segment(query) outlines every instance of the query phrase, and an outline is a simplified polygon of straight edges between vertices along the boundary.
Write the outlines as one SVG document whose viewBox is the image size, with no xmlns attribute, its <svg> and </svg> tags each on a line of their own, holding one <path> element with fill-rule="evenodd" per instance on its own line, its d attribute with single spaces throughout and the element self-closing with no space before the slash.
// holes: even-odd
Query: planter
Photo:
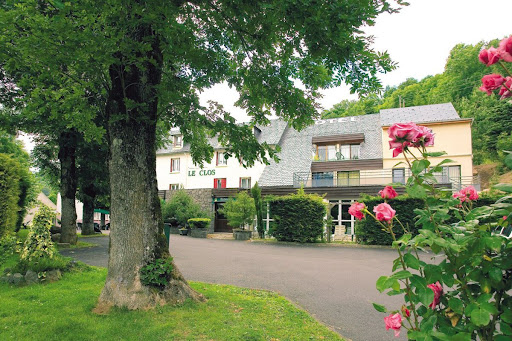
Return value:
<svg viewBox="0 0 512 341">
<path fill-rule="evenodd" d="M 185 237 L 188 233 L 188 229 L 179 229 L 180 236 L 181 235 L 185 235 Z"/>
<path fill-rule="evenodd" d="M 192 228 L 191 231 L 191 237 L 198 238 L 207 238 L 208 230 L 209 229 L 203 228 Z"/>
<path fill-rule="evenodd" d="M 170 229 L 170 234 L 180 234 L 180 228 L 177 226 L 172 226 L 171 224 Z"/>
<path fill-rule="evenodd" d="M 244 241 L 246 240 L 250 240 L 252 236 L 252 231 L 244 230 L 233 230 L 233 236 L 235 240 L 240 240 Z"/>
</svg>

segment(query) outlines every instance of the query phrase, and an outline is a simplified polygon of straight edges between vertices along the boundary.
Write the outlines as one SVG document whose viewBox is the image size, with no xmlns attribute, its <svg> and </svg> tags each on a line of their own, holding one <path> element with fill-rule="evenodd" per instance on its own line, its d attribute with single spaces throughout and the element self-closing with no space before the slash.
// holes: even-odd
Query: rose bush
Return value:
<svg viewBox="0 0 512 341">
<path fill-rule="evenodd" d="M 424 209 L 416 209 L 416 224 L 419 228 L 419 234 L 414 237 L 407 227 L 403 225 L 390 204 L 385 202 L 375 207 L 372 214 L 362 203 L 354 203 L 348 212 L 360 219 L 375 219 L 384 231 L 388 232 L 394 240 L 392 246 L 398 251 L 398 256 L 393 263 L 391 276 L 380 276 L 376 284 L 377 289 L 390 295 L 404 295 L 404 305 L 397 309 L 389 309 L 374 302 L 376 310 L 389 314 L 384 319 L 386 329 L 392 329 L 397 337 L 403 327 L 407 332 L 407 337 L 412 340 L 512 340 L 512 241 L 501 233 L 511 229 L 512 213 L 512 184 L 503 184 L 495 186 L 507 194 L 495 204 L 473 208 L 473 203 L 480 198 L 474 187 L 468 186 L 454 193 L 450 190 L 436 187 L 436 174 L 442 171 L 442 166 L 453 161 L 445 160 L 433 165 L 429 158 L 443 156 L 442 152 L 429 153 L 426 149 L 427 144 L 432 145 L 430 140 L 418 138 L 423 130 L 433 137 L 433 131 L 408 123 L 390 126 L 390 149 L 400 149 L 413 175 L 407 181 L 407 193 L 412 197 L 423 199 L 425 203 Z M 404 231 L 403 237 L 397 238 L 393 231 L 395 225 Z M 381 195 L 386 201 L 390 188 L 381 190 Z M 428 253 L 432 253 L 434 257 L 429 258 Z"/>
</svg>

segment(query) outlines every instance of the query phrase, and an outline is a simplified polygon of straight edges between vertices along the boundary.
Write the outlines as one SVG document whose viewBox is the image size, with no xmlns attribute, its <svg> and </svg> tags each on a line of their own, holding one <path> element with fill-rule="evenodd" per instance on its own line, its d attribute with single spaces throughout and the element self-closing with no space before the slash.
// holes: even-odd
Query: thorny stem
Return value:
<svg viewBox="0 0 512 341">
<path fill-rule="evenodd" d="M 406 290 L 406 294 L 409 299 L 414 317 L 414 327 L 411 323 L 411 328 L 416 329 L 414 330 L 419 330 L 418 318 L 414 304 L 412 298 L 411 289 L 410 284 L 408 278 L 405 278 Z M 386 225 L 384 225 L 381 221 L 377 219 L 375 215 L 374 215 L 366 209 L 364 211 L 367 213 L 379 223 L 385 229 L 389 231 L 393 239 L 393 241 L 397 241 L 396 237 L 393 231 L 391 222 Z M 404 270 L 407 271 L 407 267 L 404 260 L 403 255 L 399 247 L 397 247 L 397 251 L 399 255 L 400 262 Z"/>
</svg>

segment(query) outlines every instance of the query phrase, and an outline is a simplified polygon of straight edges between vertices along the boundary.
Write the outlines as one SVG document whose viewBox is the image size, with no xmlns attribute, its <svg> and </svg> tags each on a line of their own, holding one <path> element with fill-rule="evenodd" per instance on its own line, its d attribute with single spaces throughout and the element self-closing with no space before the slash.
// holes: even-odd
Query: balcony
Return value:
<svg viewBox="0 0 512 341">
<path fill-rule="evenodd" d="M 411 175 L 408 169 L 398 177 L 396 173 L 394 177 L 392 169 L 382 169 L 380 170 L 366 170 L 346 172 L 328 172 L 322 173 L 300 172 L 294 173 L 293 180 L 293 186 L 296 188 L 303 186 L 305 188 L 330 187 L 346 187 L 369 186 L 384 186 L 393 183 L 400 183 L 405 184 Z M 477 190 L 480 190 L 480 182 L 478 177 L 468 176 L 461 176 L 455 177 L 440 173 L 436 175 L 437 184 L 441 186 L 451 187 L 455 191 L 472 184 Z"/>
</svg>

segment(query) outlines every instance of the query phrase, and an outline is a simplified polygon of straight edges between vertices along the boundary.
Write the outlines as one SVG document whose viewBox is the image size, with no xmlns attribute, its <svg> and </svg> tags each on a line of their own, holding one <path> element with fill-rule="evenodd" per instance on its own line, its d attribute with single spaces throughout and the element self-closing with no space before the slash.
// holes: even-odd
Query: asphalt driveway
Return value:
<svg viewBox="0 0 512 341">
<path fill-rule="evenodd" d="M 406 330 L 398 339 L 393 336 L 393 332 L 385 330 L 383 319 L 385 315 L 374 310 L 372 302 L 384 304 L 393 309 L 399 309 L 403 301 L 400 297 L 390 297 L 380 293 L 374 288 L 378 276 L 390 274 L 392 261 L 396 256 L 394 250 L 351 247 L 342 247 L 310 245 L 286 245 L 226 240 L 199 239 L 171 234 L 170 249 L 177 265 L 185 277 L 189 280 L 225 284 L 276 291 L 287 297 L 344 337 L 357 341 L 396 340 L 405 340 Z M 72 256 L 89 264 L 99 266 L 107 266 L 108 237 L 89 238 L 88 242 L 101 244 L 99 246 L 86 249 L 64 250 L 62 254 Z"/>
</svg>

